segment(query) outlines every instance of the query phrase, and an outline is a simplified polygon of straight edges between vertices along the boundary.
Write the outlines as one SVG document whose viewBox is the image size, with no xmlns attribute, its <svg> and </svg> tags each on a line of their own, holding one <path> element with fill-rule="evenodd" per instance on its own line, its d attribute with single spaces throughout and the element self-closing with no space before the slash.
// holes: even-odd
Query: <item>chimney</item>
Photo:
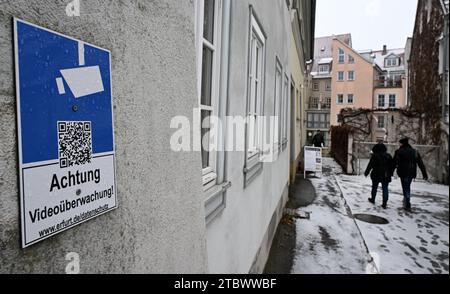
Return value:
<svg viewBox="0 0 450 294">
<path fill-rule="evenodd" d="M 387 45 L 383 45 L 383 51 L 382 55 L 387 55 Z"/>
</svg>

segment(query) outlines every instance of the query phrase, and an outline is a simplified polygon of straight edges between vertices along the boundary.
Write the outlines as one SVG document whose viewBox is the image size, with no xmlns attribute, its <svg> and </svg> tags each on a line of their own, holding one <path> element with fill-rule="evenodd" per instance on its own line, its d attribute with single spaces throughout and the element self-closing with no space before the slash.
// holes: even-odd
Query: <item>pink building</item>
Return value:
<svg viewBox="0 0 450 294">
<path fill-rule="evenodd" d="M 331 112 L 331 125 L 339 125 L 339 115 L 342 109 L 374 109 L 373 116 L 374 125 L 373 130 L 373 140 L 377 140 L 385 138 L 389 124 L 389 109 L 394 109 L 403 108 L 407 106 L 406 96 L 405 49 L 394 49 L 388 50 L 387 46 L 384 46 L 383 50 L 377 51 L 368 50 L 358 52 L 337 38 L 334 38 L 332 51 L 333 55 L 332 91 Z"/>
<path fill-rule="evenodd" d="M 338 39 L 333 39 L 333 58 L 332 89 L 331 118 L 331 125 L 339 125 L 339 120 L 338 116 L 342 109 L 351 108 L 357 109 L 362 108 L 369 109 L 373 109 L 374 86 L 374 82 L 376 78 L 376 72 L 373 63 L 365 58 L 349 46 Z"/>
</svg>

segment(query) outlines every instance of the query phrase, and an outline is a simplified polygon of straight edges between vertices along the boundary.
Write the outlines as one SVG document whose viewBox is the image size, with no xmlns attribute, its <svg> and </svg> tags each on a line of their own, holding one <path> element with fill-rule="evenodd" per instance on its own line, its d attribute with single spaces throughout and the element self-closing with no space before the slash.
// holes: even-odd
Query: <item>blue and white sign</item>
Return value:
<svg viewBox="0 0 450 294">
<path fill-rule="evenodd" d="M 115 160 L 110 53 L 109 51 L 15 18 L 14 26 L 18 131 L 22 230 L 22 246 L 26 247 L 116 208 L 117 202 L 115 179 Z"/>
</svg>

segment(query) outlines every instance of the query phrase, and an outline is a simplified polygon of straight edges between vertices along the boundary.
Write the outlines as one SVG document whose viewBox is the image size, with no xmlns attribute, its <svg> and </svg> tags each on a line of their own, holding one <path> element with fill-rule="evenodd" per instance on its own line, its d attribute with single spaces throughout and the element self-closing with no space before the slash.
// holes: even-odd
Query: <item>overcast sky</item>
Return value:
<svg viewBox="0 0 450 294">
<path fill-rule="evenodd" d="M 417 0 L 317 0 L 316 29 L 316 37 L 327 36 L 335 34 L 352 33 L 353 48 L 357 50 L 371 49 L 378 50 L 385 44 L 390 48 L 400 48 L 405 46 L 407 38 L 411 36 L 414 28 L 414 24 L 417 5 Z"/>
</svg>

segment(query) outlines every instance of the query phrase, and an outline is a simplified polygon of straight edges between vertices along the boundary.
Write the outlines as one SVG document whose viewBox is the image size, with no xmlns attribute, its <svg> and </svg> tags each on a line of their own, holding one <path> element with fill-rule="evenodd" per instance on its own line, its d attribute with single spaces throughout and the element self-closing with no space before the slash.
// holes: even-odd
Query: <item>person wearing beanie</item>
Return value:
<svg viewBox="0 0 450 294">
<path fill-rule="evenodd" d="M 373 154 L 365 172 L 366 178 L 370 173 L 372 181 L 372 190 L 371 197 L 368 201 L 375 205 L 375 203 L 377 192 L 378 187 L 380 183 L 382 184 L 383 198 L 383 202 L 382 207 L 387 210 L 387 205 L 389 198 L 389 194 L 388 187 L 392 177 L 393 166 L 393 160 L 391 155 L 387 151 L 387 147 L 383 143 L 379 143 L 373 147 L 372 152 Z"/>
<path fill-rule="evenodd" d="M 403 191 L 404 199 L 404 209 L 411 212 L 411 185 L 413 180 L 417 178 L 417 166 L 419 167 L 422 173 L 424 180 L 428 180 L 428 175 L 424 164 L 422 160 L 421 156 L 418 151 L 413 148 L 409 143 L 409 138 L 404 138 L 399 141 L 401 145 L 399 149 L 395 152 L 393 170 L 397 169 L 397 173 L 401 181 Z"/>
</svg>

